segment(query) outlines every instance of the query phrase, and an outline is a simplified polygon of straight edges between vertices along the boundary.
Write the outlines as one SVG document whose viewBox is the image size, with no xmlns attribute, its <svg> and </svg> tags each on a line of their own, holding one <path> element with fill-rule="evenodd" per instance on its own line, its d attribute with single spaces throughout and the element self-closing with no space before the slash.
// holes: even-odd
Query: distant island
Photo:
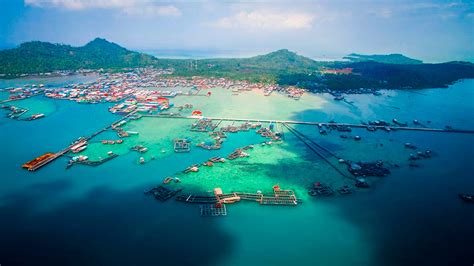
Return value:
<svg viewBox="0 0 474 266">
<path fill-rule="evenodd" d="M 317 61 L 297 54 L 286 49 L 279 50 L 268 54 L 245 58 L 202 59 L 198 60 L 188 59 L 159 59 L 150 55 L 129 50 L 99 37 L 81 47 L 74 47 L 69 45 L 35 41 L 24 43 L 16 48 L 0 51 L 0 78 L 14 78 L 29 75 L 50 75 L 54 72 L 73 73 L 87 70 L 92 71 L 104 70 L 109 71 L 121 71 L 125 69 L 151 66 L 157 68 L 172 69 L 172 76 L 184 76 L 221 77 L 238 80 L 247 80 L 253 82 L 274 83 L 295 86 L 307 89 L 311 91 L 325 91 L 334 93 L 343 92 L 364 92 L 368 90 L 389 89 L 417 89 L 445 87 L 461 79 L 474 78 L 474 64 L 467 62 L 451 62 L 436 64 L 426 64 L 419 60 L 410 58 L 400 54 L 380 55 L 369 55 L 351 54 L 344 58 L 348 61 L 329 62 Z"/>
<path fill-rule="evenodd" d="M 381 63 L 392 64 L 421 64 L 424 62 L 420 60 L 407 57 L 401 54 L 378 55 L 365 55 L 353 53 L 346 56 L 343 58 L 352 62 L 357 62 L 372 61 Z"/>
</svg>

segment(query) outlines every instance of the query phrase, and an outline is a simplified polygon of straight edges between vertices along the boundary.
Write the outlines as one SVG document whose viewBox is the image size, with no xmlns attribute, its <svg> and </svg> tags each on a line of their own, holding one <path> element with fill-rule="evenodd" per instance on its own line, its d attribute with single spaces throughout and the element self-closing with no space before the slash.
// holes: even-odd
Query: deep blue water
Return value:
<svg viewBox="0 0 474 266">
<path fill-rule="evenodd" d="M 46 118 L 29 123 L 9 120 L 0 115 L 0 136 L 3 153 L 0 165 L 0 265 L 288 265 L 471 265 L 474 261 L 472 253 L 474 236 L 474 206 L 461 202 L 457 197 L 458 192 L 474 193 L 474 135 L 404 132 L 370 134 L 360 130 L 363 138 L 398 139 L 432 149 L 438 154 L 435 158 L 421 162 L 424 167 L 417 169 L 401 168 L 393 171 L 392 175 L 380 181 L 368 191 L 350 196 L 308 201 L 296 208 L 266 208 L 252 204 L 240 204 L 229 207 L 229 215 L 223 219 L 201 218 L 196 207 L 170 201 L 162 204 L 143 196 L 143 190 L 188 165 L 210 157 L 207 151 L 197 151 L 185 156 L 178 155 L 155 161 L 142 167 L 131 165 L 136 159 L 134 154 L 123 155 L 97 168 L 77 167 L 65 170 L 65 159 L 60 159 L 37 172 L 30 173 L 20 168 L 21 164 L 46 151 L 57 151 L 81 135 L 89 134 L 118 118 L 107 111 L 107 105 L 83 105 L 65 101 L 55 101 L 56 111 Z M 381 118 L 389 120 L 395 117 L 402 121 L 420 120 L 432 120 L 435 127 L 450 124 L 454 126 L 473 129 L 473 79 L 458 84 L 449 89 L 425 90 L 420 94 L 399 92 L 390 98 L 377 98 L 357 95 L 349 96 L 354 102 L 355 107 L 340 103 L 344 111 L 337 113 L 310 110 L 295 115 L 295 119 L 353 121 Z M 233 135 L 219 154 L 226 154 L 237 147 L 254 142 L 249 134 Z M 338 138 L 328 137 L 324 142 L 338 144 Z"/>
</svg>

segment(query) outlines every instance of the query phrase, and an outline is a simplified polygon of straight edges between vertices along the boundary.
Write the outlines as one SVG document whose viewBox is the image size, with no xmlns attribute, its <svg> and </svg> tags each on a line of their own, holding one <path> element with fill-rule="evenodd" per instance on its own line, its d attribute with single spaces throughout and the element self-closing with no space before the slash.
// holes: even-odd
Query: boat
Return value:
<svg viewBox="0 0 474 266">
<path fill-rule="evenodd" d="M 362 178 L 358 178 L 355 183 L 355 186 L 361 188 L 368 188 L 369 186 L 369 184 L 365 181 L 366 180 Z"/>
<path fill-rule="evenodd" d="M 28 118 L 26 119 L 30 121 L 33 120 L 34 120 L 45 117 L 45 115 L 43 114 L 34 114 L 32 115 Z"/>
<path fill-rule="evenodd" d="M 470 194 L 458 194 L 458 195 L 460 198 L 461 199 L 466 202 L 470 203 L 474 203 L 474 195 Z"/>
<path fill-rule="evenodd" d="M 139 161 L 141 165 L 142 164 L 145 162 L 145 159 L 142 157 L 141 156 Z"/>
<path fill-rule="evenodd" d="M 352 189 L 349 188 L 349 186 L 345 185 L 344 186 L 340 188 L 337 190 L 339 194 L 344 195 L 351 194 L 353 192 Z"/>
<path fill-rule="evenodd" d="M 83 145 L 85 146 L 81 146 L 77 148 L 72 150 L 73 153 L 78 153 L 86 149 L 87 147 L 87 145 Z"/>
</svg>

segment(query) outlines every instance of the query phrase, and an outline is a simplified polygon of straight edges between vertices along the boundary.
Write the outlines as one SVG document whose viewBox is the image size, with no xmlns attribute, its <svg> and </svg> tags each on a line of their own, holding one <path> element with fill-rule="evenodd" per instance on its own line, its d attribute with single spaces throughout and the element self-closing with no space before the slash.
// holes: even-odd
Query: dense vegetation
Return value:
<svg viewBox="0 0 474 266">
<path fill-rule="evenodd" d="M 21 44 L 18 48 L 0 51 L 0 73 L 7 74 L 39 73 L 50 72 L 57 70 L 97 69 L 100 68 L 116 68 L 144 66 L 156 63 L 156 58 L 148 55 L 130 51 L 106 40 L 98 38 L 81 47 L 74 47 L 66 45 L 35 41 Z"/>
<path fill-rule="evenodd" d="M 424 64 L 418 60 L 409 58 L 399 54 L 383 55 L 364 55 L 352 54 L 348 56 L 349 62 L 319 62 L 299 55 L 285 49 L 266 54 L 248 58 L 212 59 L 193 60 L 187 59 L 158 59 L 152 56 L 128 50 L 116 44 L 97 38 L 84 46 L 80 47 L 42 42 L 30 42 L 22 44 L 17 48 L 0 51 L 0 72 L 10 77 L 21 74 L 52 72 L 58 70 L 99 69 L 118 70 L 125 68 L 148 66 L 163 68 L 175 68 L 174 76 L 199 76 L 218 77 L 271 83 L 275 82 L 281 85 L 293 85 L 313 90 L 352 90 L 361 88 L 374 89 L 386 88 L 391 89 L 423 88 L 444 87 L 460 79 L 467 78 L 474 78 L 474 64 L 464 62 L 453 62 L 438 64 Z M 328 69 L 353 69 L 351 74 L 327 74 L 331 71 L 320 72 L 321 68 Z"/>
<path fill-rule="evenodd" d="M 184 68 L 176 67 L 175 63 L 176 74 L 181 76 L 192 75 L 220 77 L 226 77 L 234 79 L 242 79 L 253 81 L 274 82 L 276 76 L 285 73 L 310 73 L 319 69 L 323 65 L 318 62 L 308 58 L 299 55 L 286 49 L 282 49 L 268 54 L 247 58 L 219 59 L 211 59 L 193 60 L 188 62 L 188 66 Z"/>
<path fill-rule="evenodd" d="M 415 89 L 445 87 L 460 79 L 469 78 L 474 78 L 474 64 L 465 62 L 453 62 L 437 64 L 386 64 L 368 61 L 370 62 L 346 63 L 338 63 L 337 67 L 348 67 L 353 69 L 353 74 L 345 75 L 328 74 L 324 75 L 315 74 L 286 74 L 278 76 L 277 83 L 285 85 L 295 85 L 314 90 L 352 90 L 361 88 L 376 89 Z"/>
</svg>

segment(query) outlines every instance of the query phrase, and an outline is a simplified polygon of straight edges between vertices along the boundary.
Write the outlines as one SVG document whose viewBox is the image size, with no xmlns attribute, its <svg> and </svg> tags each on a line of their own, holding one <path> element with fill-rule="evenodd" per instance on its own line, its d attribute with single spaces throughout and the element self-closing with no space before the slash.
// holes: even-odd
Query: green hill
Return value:
<svg viewBox="0 0 474 266">
<path fill-rule="evenodd" d="M 264 81 L 273 82 L 279 74 L 286 73 L 310 73 L 319 69 L 322 64 L 309 58 L 301 56 L 286 49 L 282 49 L 267 54 L 246 58 L 232 58 L 212 59 L 188 60 L 188 64 L 183 68 L 175 67 L 177 75 L 195 75 L 221 77 L 227 77 L 237 79 L 244 79 L 254 81 Z"/>
<path fill-rule="evenodd" d="M 420 64 L 424 63 L 420 60 L 410 58 L 405 56 L 401 54 L 376 55 L 375 55 L 365 55 L 353 53 L 343 58 L 352 62 L 359 62 L 372 61 L 381 63 L 392 64 Z"/>
<path fill-rule="evenodd" d="M 130 51 L 116 44 L 103 39 L 98 38 L 81 47 L 74 47 L 67 45 L 36 41 L 24 43 L 16 48 L 0 51 L 0 73 L 9 74 L 14 74 L 50 72 L 57 70 L 74 70 L 78 69 L 119 68 L 144 66 L 156 63 L 157 59 L 152 56 Z"/>
</svg>

